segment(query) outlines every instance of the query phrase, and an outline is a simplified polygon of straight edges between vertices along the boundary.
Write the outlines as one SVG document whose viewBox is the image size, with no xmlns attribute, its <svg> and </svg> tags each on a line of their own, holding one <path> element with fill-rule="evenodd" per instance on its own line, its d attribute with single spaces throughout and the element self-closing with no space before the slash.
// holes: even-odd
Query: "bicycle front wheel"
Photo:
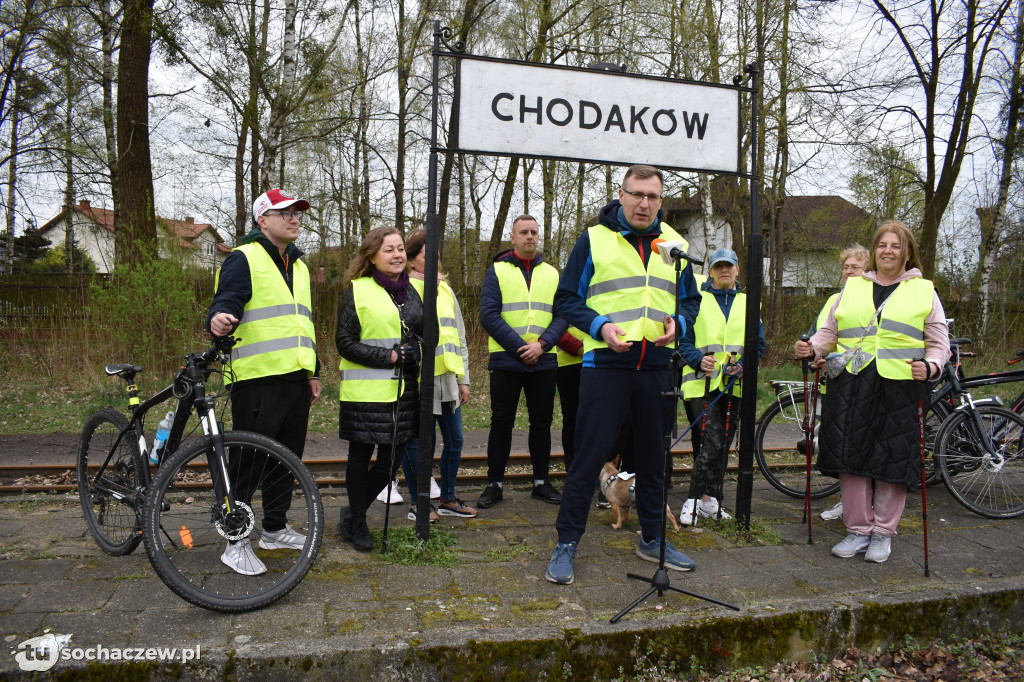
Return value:
<svg viewBox="0 0 1024 682">
<path fill-rule="evenodd" d="M 98 468 L 106 459 L 118 436 L 129 424 L 128 420 L 117 411 L 107 408 L 93 413 L 87 420 L 82 430 L 76 464 L 76 477 L 80 501 L 88 529 L 103 552 L 116 556 L 128 555 L 135 550 L 141 540 L 141 514 L 137 513 L 137 507 L 142 499 L 139 473 L 144 467 L 135 429 L 128 430 L 118 445 L 106 467 Z"/>
<path fill-rule="evenodd" d="M 988 451 L 971 413 L 958 411 L 944 422 L 936 438 L 935 455 L 943 480 L 953 496 L 966 507 L 978 514 L 990 518 L 1012 518 L 1024 514 L 1024 418 L 1009 410 L 993 406 L 975 407 L 983 429 L 992 443 L 992 450 Z"/>
<path fill-rule="evenodd" d="M 758 422 L 755 434 L 755 454 L 759 468 L 769 483 L 779 491 L 794 498 L 803 499 L 806 493 L 806 433 L 804 427 L 804 415 L 805 409 L 803 392 L 790 395 L 780 395 L 764 412 Z M 838 479 L 822 475 L 812 460 L 811 477 L 811 499 L 819 499 L 833 495 L 839 491 Z M 820 415 L 816 415 L 815 442 L 820 424 Z"/>
<path fill-rule="evenodd" d="M 208 465 L 219 467 L 214 454 L 212 437 L 207 436 L 173 454 L 160 468 L 149 489 L 144 526 L 145 547 L 155 571 L 174 592 L 194 605 L 220 612 L 243 612 L 266 606 L 285 596 L 302 580 L 317 556 L 323 532 L 322 507 L 316 483 L 298 457 L 280 443 L 262 435 L 231 430 L 222 436 L 235 498 L 230 505 L 214 497 Z M 282 548 L 265 536 L 264 521 L 275 524 L 286 515 L 290 527 L 304 537 L 301 548 Z"/>
</svg>

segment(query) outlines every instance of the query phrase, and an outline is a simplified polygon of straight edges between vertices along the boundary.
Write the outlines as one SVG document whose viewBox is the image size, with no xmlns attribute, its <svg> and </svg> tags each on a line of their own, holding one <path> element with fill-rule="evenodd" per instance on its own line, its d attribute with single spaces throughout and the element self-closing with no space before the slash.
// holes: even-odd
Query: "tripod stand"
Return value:
<svg viewBox="0 0 1024 682">
<path fill-rule="evenodd" d="M 673 591 L 717 604 L 739 612 L 740 607 L 703 595 L 671 585 L 665 564 L 666 546 L 666 528 L 667 524 L 666 509 L 672 469 L 672 458 L 671 449 L 678 430 L 677 424 L 678 402 L 681 396 L 678 379 L 683 365 L 678 349 L 681 333 L 678 322 L 680 316 L 679 289 L 681 274 L 681 259 L 691 260 L 679 249 L 673 249 L 671 254 L 674 260 L 675 270 L 675 318 L 677 322 L 673 356 L 666 373 L 668 384 L 667 390 L 661 394 L 671 403 L 672 423 L 667 425 L 663 439 L 664 461 L 664 472 L 661 505 L 661 526 L 660 533 L 659 566 L 652 578 L 648 578 L 628 572 L 627 577 L 647 583 L 651 586 L 638 598 L 610 619 L 610 623 L 616 623 L 625 615 L 656 592 L 660 597 L 667 591 Z"/>
</svg>

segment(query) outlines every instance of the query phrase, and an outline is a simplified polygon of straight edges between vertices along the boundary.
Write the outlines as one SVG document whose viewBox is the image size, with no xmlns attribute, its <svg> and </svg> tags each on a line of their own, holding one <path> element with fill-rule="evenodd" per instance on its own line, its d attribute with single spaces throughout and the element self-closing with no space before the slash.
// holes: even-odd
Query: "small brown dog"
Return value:
<svg viewBox="0 0 1024 682">
<path fill-rule="evenodd" d="M 635 476 L 627 474 L 628 478 L 622 478 L 612 462 L 606 462 L 599 476 L 600 488 L 616 515 L 616 522 L 611 525 L 613 529 L 620 529 L 629 516 L 630 507 L 633 502 L 632 488 Z M 666 510 L 675 532 L 679 532 L 679 526 L 670 508 L 666 504 Z"/>
</svg>

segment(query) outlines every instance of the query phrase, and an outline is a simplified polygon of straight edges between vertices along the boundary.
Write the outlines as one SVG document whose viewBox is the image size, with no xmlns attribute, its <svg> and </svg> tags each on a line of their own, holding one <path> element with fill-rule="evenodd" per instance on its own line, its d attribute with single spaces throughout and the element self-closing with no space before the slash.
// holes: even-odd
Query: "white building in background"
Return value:
<svg viewBox="0 0 1024 682">
<path fill-rule="evenodd" d="M 176 257 L 181 259 L 182 263 L 212 272 L 221 266 L 231 249 L 211 224 L 195 223 L 194 218 L 188 217 L 180 221 L 157 217 L 159 253 L 162 258 Z M 115 255 L 113 210 L 91 207 L 89 201 L 83 200 L 71 208 L 74 244 L 91 258 L 98 273 L 109 273 L 114 269 Z M 67 212 L 67 207 L 40 227 L 39 234 L 56 246 L 64 244 Z"/>
<path fill-rule="evenodd" d="M 786 196 L 777 227 L 773 230 L 770 224 L 766 205 L 762 206 L 760 227 L 764 238 L 763 272 L 766 285 L 770 279 L 774 239 L 783 239 L 782 291 L 784 295 L 819 294 L 837 291 L 840 280 L 839 252 L 857 240 L 867 247 L 875 229 L 875 222 L 870 214 L 840 196 Z M 737 199 L 728 178 L 719 178 L 711 183 L 710 204 L 702 214 L 699 197 L 667 198 L 664 204 L 665 220 L 690 242 L 690 255 L 706 260 L 715 248 L 733 248 L 731 220 L 742 220 L 743 234 L 749 234 L 749 200 Z M 705 229 L 704 212 L 710 216 Z M 738 253 L 742 261 L 747 253 Z"/>
</svg>

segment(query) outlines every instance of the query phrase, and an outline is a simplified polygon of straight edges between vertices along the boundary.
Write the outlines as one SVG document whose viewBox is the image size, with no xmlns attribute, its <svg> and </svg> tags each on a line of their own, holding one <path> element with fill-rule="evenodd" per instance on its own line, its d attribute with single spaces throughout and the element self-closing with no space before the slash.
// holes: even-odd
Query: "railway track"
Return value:
<svg viewBox="0 0 1024 682">
<path fill-rule="evenodd" d="M 71 492 L 76 491 L 75 464 L 26 464 L 0 465 L 0 496 L 18 495 L 28 493 L 52 493 Z M 332 458 L 311 458 L 304 461 L 320 488 L 345 486 L 346 457 Z M 458 478 L 460 485 L 472 483 L 484 485 L 487 481 L 485 454 L 463 454 Z M 505 479 L 515 481 L 528 481 L 532 479 L 529 455 L 525 453 L 512 453 Z M 692 469 L 687 459 L 693 452 L 689 448 L 672 451 L 676 462 L 673 468 L 674 475 L 688 474 Z M 551 460 L 553 465 L 550 476 L 559 480 L 565 476 L 562 453 L 552 453 Z M 190 485 L 199 488 L 209 485 L 202 480 L 202 465 L 197 467 L 200 480 Z M 729 467 L 729 472 L 739 472 L 734 462 Z M 98 465 L 90 465 L 98 469 Z"/>
<path fill-rule="evenodd" d="M 76 489 L 74 463 L 49 465 L 0 465 L 0 495 L 11 495 L 27 493 L 70 492 Z M 320 487 L 345 486 L 345 469 L 347 461 L 345 457 L 332 458 L 315 458 L 303 460 Z M 458 479 L 460 484 L 473 483 L 485 484 L 487 480 L 486 469 L 486 454 L 463 454 L 461 461 L 461 468 Z M 532 473 L 529 469 L 529 455 L 525 453 L 513 453 L 510 457 L 506 480 L 532 480 Z M 563 458 L 562 453 L 552 453 L 552 478 L 564 478 L 565 473 L 561 466 Z M 675 473 L 689 473 L 690 466 L 677 467 Z M 675 454 L 689 454 L 688 449 Z M 197 482 L 197 487 L 205 484 Z M 206 468 L 198 465 L 197 469 Z M 98 468 L 98 464 L 90 466 Z"/>
</svg>

